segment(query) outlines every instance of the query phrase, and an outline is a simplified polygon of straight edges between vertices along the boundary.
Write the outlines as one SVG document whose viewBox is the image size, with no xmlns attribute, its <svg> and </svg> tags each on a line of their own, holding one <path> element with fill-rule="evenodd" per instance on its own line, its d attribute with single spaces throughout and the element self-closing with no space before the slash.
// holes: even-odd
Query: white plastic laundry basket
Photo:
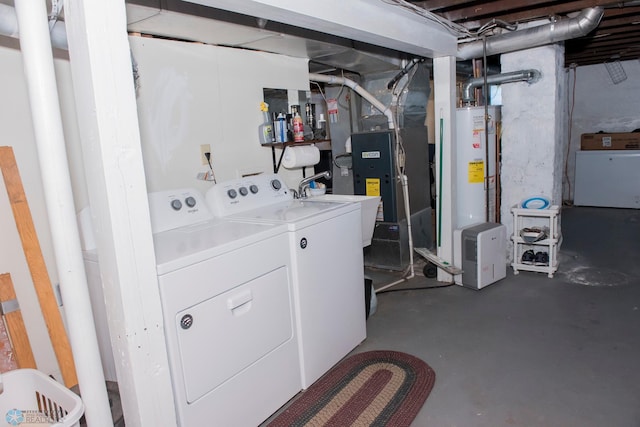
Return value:
<svg viewBox="0 0 640 427">
<path fill-rule="evenodd" d="M 0 426 L 37 427 L 55 426 L 60 427 L 72 427 L 79 426 L 79 421 L 83 414 L 84 408 L 82 401 L 76 394 L 39 371 L 32 369 L 19 369 L 1 374 L 3 390 L 0 395 Z"/>
</svg>

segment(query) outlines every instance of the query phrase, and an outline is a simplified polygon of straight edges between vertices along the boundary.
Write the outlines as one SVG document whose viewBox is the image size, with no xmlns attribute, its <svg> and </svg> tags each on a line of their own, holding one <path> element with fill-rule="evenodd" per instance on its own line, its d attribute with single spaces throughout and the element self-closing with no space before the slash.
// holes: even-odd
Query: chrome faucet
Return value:
<svg viewBox="0 0 640 427">
<path fill-rule="evenodd" d="M 309 188 L 310 182 L 320 178 L 324 178 L 329 179 L 331 178 L 331 171 L 324 171 L 302 179 L 299 184 L 297 195 L 298 198 L 306 198 L 306 188 Z"/>
</svg>

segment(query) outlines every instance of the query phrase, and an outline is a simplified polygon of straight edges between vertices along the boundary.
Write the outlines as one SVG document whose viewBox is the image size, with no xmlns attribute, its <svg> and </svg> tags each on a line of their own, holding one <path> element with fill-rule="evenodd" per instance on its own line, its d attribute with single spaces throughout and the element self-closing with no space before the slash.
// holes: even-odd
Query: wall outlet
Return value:
<svg viewBox="0 0 640 427">
<path fill-rule="evenodd" d="M 197 179 L 207 181 L 216 183 L 215 182 L 215 178 L 213 174 L 209 172 L 203 172 L 197 174 Z"/>
<path fill-rule="evenodd" d="M 210 144 L 201 144 L 200 146 L 201 160 L 202 165 L 208 165 L 208 163 L 205 153 L 211 153 L 211 148 Z"/>
</svg>

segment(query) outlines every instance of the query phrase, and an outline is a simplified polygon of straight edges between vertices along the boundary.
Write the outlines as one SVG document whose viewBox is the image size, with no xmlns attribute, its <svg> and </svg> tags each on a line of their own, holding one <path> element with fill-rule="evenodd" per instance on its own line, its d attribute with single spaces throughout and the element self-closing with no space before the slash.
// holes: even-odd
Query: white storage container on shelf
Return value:
<svg viewBox="0 0 640 427">
<path fill-rule="evenodd" d="M 514 205 L 511 210 L 513 215 L 514 225 L 512 238 L 513 242 L 513 260 L 512 265 L 515 275 L 522 271 L 529 271 L 547 273 L 548 277 L 552 278 L 558 267 L 558 246 L 561 241 L 560 224 L 560 207 L 555 205 L 543 209 L 525 208 Z M 542 229 L 543 235 L 537 235 Z"/>
<path fill-rule="evenodd" d="M 76 427 L 80 425 L 79 421 L 83 414 L 84 408 L 82 401 L 75 393 L 35 369 L 19 369 L 1 374 L 0 418 L 4 418 L 7 424 L 2 425 L 24 426 L 31 425 L 37 426 Z"/>
</svg>

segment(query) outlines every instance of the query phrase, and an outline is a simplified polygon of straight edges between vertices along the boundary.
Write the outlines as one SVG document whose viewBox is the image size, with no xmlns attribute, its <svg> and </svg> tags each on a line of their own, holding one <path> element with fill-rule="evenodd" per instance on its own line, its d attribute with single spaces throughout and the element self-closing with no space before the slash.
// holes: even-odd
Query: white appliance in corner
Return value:
<svg viewBox="0 0 640 427">
<path fill-rule="evenodd" d="M 506 268 L 507 264 L 506 255 L 506 228 L 503 224 L 487 223 L 473 224 L 454 231 L 454 265 L 460 267 L 464 272 L 460 275 L 455 276 L 455 283 L 472 289 L 479 290 L 506 277 Z"/>
<path fill-rule="evenodd" d="M 576 160 L 574 206 L 591 206 L 640 209 L 640 150 L 592 150 L 590 151 L 576 151 Z"/>
</svg>

